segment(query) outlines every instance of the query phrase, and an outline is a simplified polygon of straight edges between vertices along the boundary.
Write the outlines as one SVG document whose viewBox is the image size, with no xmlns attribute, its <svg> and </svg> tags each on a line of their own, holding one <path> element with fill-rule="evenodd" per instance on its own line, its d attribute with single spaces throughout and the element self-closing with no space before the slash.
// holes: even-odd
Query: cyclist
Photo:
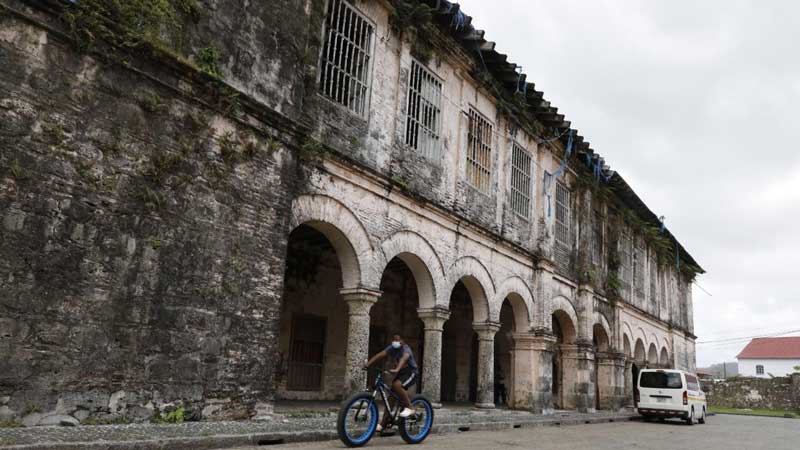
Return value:
<svg viewBox="0 0 800 450">
<path fill-rule="evenodd" d="M 367 362 L 365 367 L 368 367 L 378 361 L 389 356 L 394 360 L 396 367 L 389 371 L 394 377 L 391 384 L 392 390 L 396 393 L 403 404 L 404 408 L 399 414 L 400 417 L 407 418 L 413 415 L 414 413 L 407 390 L 418 383 L 419 378 L 418 367 L 416 361 L 410 348 L 403 340 L 399 334 L 393 334 L 391 344 L 386 349 L 375 355 Z M 386 411 L 383 418 L 382 423 L 378 425 L 377 431 L 381 433 L 388 423 L 390 412 Z"/>
</svg>

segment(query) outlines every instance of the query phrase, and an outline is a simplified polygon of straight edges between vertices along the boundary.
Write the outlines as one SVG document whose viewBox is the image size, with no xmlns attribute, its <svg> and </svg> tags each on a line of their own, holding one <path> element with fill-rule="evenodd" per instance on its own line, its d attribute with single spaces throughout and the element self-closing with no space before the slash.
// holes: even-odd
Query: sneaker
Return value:
<svg viewBox="0 0 800 450">
<path fill-rule="evenodd" d="M 380 433 L 381 432 L 383 431 L 383 426 L 380 424 L 378 424 L 376 428 L 376 431 Z"/>
<path fill-rule="evenodd" d="M 415 413 L 413 409 L 409 408 L 404 408 L 399 414 L 399 416 L 403 418 L 407 418 L 411 416 Z"/>
</svg>

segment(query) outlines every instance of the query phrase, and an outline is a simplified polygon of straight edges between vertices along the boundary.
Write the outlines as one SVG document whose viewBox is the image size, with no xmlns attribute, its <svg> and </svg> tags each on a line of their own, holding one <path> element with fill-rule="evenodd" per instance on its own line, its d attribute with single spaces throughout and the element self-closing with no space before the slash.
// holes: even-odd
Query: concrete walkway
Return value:
<svg viewBox="0 0 800 450">
<path fill-rule="evenodd" d="M 317 408 L 313 410 L 288 405 L 276 408 L 276 413 L 263 421 L 193 422 L 165 425 L 147 424 L 103 425 L 68 427 L 54 427 L 12 428 L 0 429 L 0 449 L 31 450 L 189 450 L 203 450 L 251 445 L 266 445 L 283 443 L 337 439 L 335 428 L 336 412 Z M 480 410 L 464 407 L 448 408 L 436 409 L 434 433 L 442 433 L 464 431 L 485 431 L 544 426 L 571 425 L 631 420 L 635 415 L 631 412 L 583 414 L 561 412 L 551 415 L 537 415 L 520 411 L 500 410 Z"/>
</svg>

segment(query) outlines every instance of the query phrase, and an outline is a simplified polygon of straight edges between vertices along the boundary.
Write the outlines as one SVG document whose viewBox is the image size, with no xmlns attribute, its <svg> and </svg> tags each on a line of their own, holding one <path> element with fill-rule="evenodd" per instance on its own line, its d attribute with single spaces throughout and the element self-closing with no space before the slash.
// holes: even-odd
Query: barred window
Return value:
<svg viewBox="0 0 800 450">
<path fill-rule="evenodd" d="M 629 288 L 631 281 L 631 245 L 629 235 L 623 235 L 620 241 L 620 269 L 622 281 L 625 288 Z"/>
<path fill-rule="evenodd" d="M 530 214 L 531 196 L 531 190 L 532 184 L 531 180 L 532 158 L 520 145 L 515 142 L 512 145 L 511 178 L 511 207 L 514 212 L 525 218 L 529 218 Z"/>
<path fill-rule="evenodd" d="M 556 187 L 555 229 L 556 243 L 567 248 L 571 248 L 569 237 L 570 235 L 570 193 L 566 186 L 560 182 L 557 182 Z"/>
<path fill-rule="evenodd" d="M 756 365 L 756 374 L 759 375 L 763 375 L 764 373 L 764 366 L 762 365 Z"/>
<path fill-rule="evenodd" d="M 646 256 L 645 258 L 644 250 L 640 244 L 638 239 L 635 239 L 633 259 L 633 278 L 634 286 L 638 294 L 639 293 L 643 293 L 644 285 L 644 269 L 646 262 Z"/>
<path fill-rule="evenodd" d="M 441 110 L 442 82 L 432 73 L 416 61 L 412 61 L 411 74 L 408 87 L 408 103 L 407 108 L 405 144 L 417 150 L 430 159 L 437 161 L 441 159 L 440 129 L 441 125 Z"/>
<path fill-rule="evenodd" d="M 657 294 L 657 289 L 658 269 L 656 256 L 652 253 L 650 260 L 649 268 L 650 288 L 650 300 L 655 306 L 659 305 Z"/>
<path fill-rule="evenodd" d="M 603 237 L 603 221 L 602 216 L 599 211 L 595 211 L 594 215 L 592 247 L 592 261 L 595 266 L 600 266 L 602 261 Z"/>
<path fill-rule="evenodd" d="M 491 146 L 493 129 L 489 121 L 473 109 L 470 109 L 469 116 L 468 138 L 467 161 L 466 174 L 468 182 L 480 191 L 488 193 L 490 188 L 491 176 Z"/>
<path fill-rule="evenodd" d="M 324 43 L 322 54 L 320 76 L 320 92 L 332 100 L 343 105 L 353 112 L 363 116 L 366 112 L 368 91 L 368 72 L 371 56 L 373 29 L 372 24 L 345 0 L 330 0 L 328 13 L 325 23 Z"/>
</svg>

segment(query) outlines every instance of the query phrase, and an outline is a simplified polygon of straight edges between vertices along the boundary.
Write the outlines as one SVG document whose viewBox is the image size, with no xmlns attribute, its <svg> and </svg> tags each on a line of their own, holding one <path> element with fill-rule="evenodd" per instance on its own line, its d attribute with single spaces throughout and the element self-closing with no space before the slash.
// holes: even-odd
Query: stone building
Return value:
<svg viewBox="0 0 800 450">
<path fill-rule="evenodd" d="M 361 364 L 397 331 L 409 342 L 422 366 L 422 391 L 435 402 L 467 402 L 493 408 L 496 373 L 505 377 L 511 407 L 535 411 L 617 409 L 632 403 L 631 377 L 644 365 L 695 369 L 690 281 L 702 270 L 618 173 L 614 173 L 589 144 L 455 4 L 442 0 L 302 0 L 282 1 L 206 0 L 132 1 L 116 8 L 100 0 L 56 1 L 0 0 L 0 417 L 18 417 L 57 412 L 75 416 L 142 419 L 183 404 L 196 418 L 247 417 L 268 411 L 280 399 L 335 400 L 365 385 Z"/>
</svg>

